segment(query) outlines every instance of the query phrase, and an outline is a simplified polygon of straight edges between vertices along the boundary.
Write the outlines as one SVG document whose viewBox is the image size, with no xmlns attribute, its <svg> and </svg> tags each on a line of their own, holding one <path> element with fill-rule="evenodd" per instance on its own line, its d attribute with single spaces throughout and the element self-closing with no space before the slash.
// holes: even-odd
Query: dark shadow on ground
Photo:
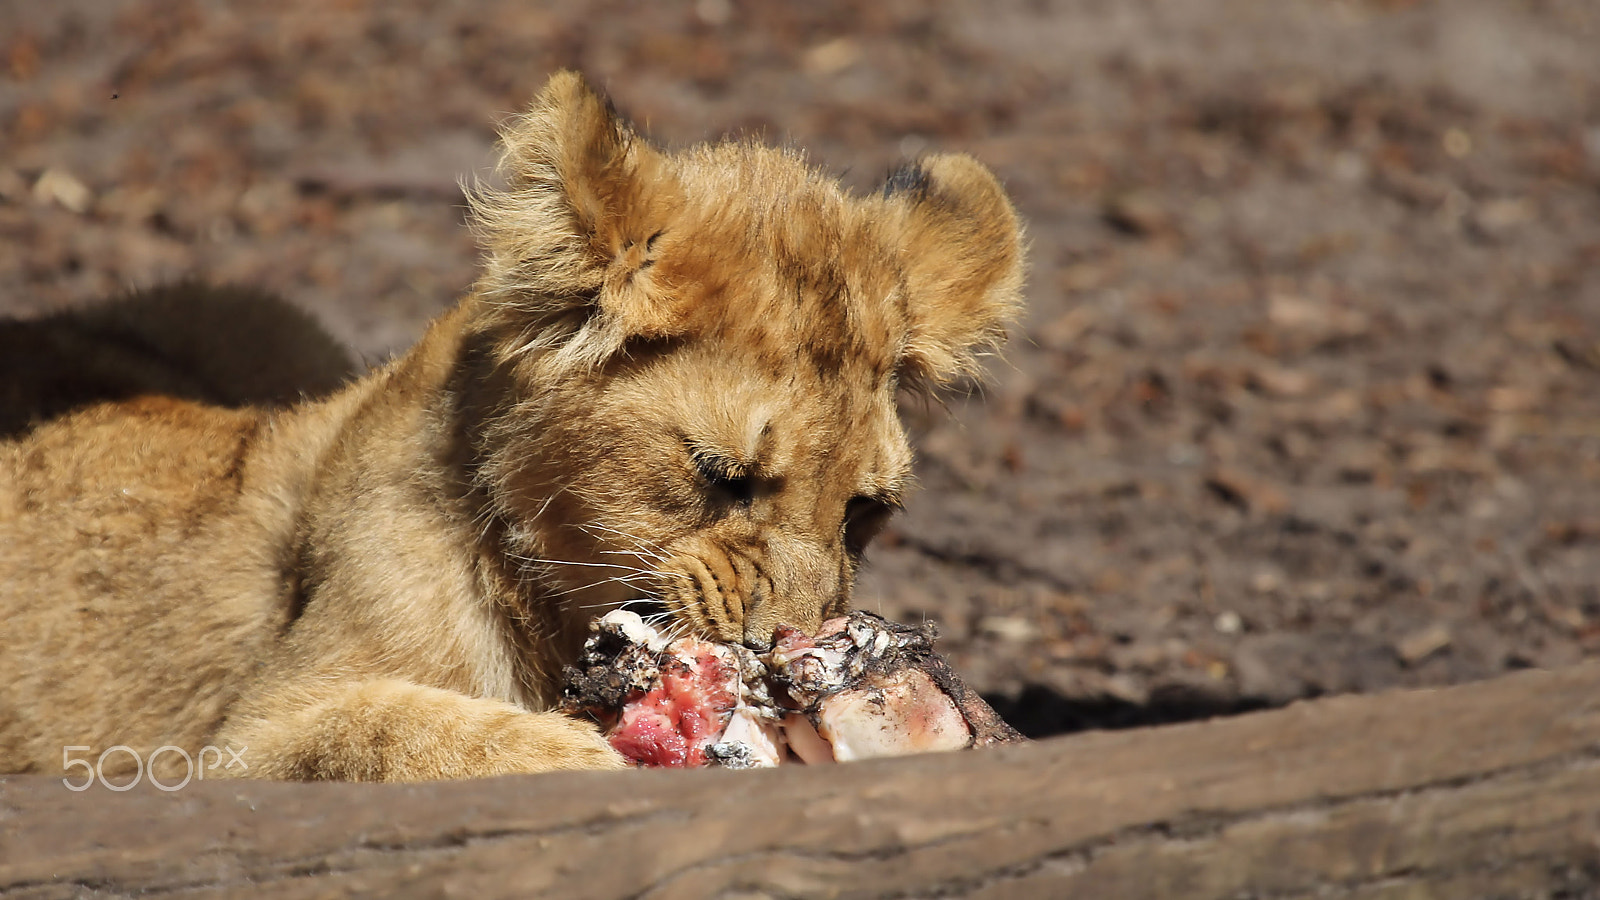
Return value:
<svg viewBox="0 0 1600 900">
<path fill-rule="evenodd" d="M 1266 709 L 1270 704 L 1257 700 L 1226 700 L 1196 693 L 1174 691 L 1156 694 L 1148 703 L 1140 704 L 1113 699 L 1093 700 L 1071 699 L 1047 686 L 1032 684 L 1015 695 L 991 695 L 984 698 L 1006 721 L 1030 738 L 1041 738 L 1084 731 L 1143 727 L 1193 721 Z"/>
</svg>

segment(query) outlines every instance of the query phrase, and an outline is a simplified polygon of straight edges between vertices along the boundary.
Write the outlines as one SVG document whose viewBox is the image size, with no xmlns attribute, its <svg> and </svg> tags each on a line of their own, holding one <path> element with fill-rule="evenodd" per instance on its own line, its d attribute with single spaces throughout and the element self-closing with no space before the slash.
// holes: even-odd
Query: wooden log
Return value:
<svg viewBox="0 0 1600 900">
<path fill-rule="evenodd" d="M 68 791 L 55 776 L 0 778 L 0 895 L 36 897 L 229 894 L 609 898 L 903 897 L 1344 898 L 1595 896 L 1600 884 L 1600 663 L 1553 672 L 1527 672 L 1453 689 L 1335 698 L 1227 719 L 1141 730 L 1087 734 L 980 751 L 834 766 L 755 771 L 589 773 L 411 785 L 295 784 L 208 780 L 168 794 L 143 785 L 125 793 Z"/>
</svg>

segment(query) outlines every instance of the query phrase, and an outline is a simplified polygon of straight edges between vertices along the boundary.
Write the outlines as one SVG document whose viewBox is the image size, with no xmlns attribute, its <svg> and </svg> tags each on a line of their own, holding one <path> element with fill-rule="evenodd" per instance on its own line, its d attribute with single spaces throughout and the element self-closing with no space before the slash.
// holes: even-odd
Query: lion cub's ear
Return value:
<svg viewBox="0 0 1600 900">
<path fill-rule="evenodd" d="M 482 294 L 534 319 L 541 337 L 534 343 L 592 363 L 600 361 L 630 336 L 670 336 L 679 318 L 660 295 L 634 277 L 650 264 L 650 247 L 677 200 L 676 186 L 660 154 L 620 121 L 609 104 L 572 71 L 554 74 L 530 109 L 503 129 L 501 170 L 507 182 L 506 191 L 476 190 L 471 200 L 488 258 L 478 287 Z"/>
<path fill-rule="evenodd" d="M 1005 340 L 1005 326 L 1019 312 L 1024 250 L 1020 223 L 1000 184 L 986 167 L 966 155 L 938 155 L 925 158 L 892 174 L 882 190 L 887 202 L 900 211 L 898 245 L 902 249 L 908 294 L 909 332 L 901 364 L 903 378 L 911 384 L 941 384 L 959 376 L 979 374 L 979 355 L 998 346 Z"/>
</svg>

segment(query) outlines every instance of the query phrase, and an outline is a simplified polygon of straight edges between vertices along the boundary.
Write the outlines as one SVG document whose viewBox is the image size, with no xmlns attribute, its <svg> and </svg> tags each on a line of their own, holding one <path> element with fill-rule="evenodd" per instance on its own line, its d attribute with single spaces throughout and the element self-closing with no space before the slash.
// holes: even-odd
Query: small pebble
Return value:
<svg viewBox="0 0 1600 900">
<path fill-rule="evenodd" d="M 1450 630 L 1446 625 L 1437 623 L 1412 633 L 1395 644 L 1395 649 L 1397 654 L 1406 665 L 1414 665 L 1449 647 L 1453 640 Z"/>
<path fill-rule="evenodd" d="M 979 632 L 1005 641 L 1018 642 L 1026 642 L 1039 636 L 1040 630 L 1038 626 L 1029 620 L 1017 617 L 992 616 L 983 618 L 979 623 Z"/>
</svg>

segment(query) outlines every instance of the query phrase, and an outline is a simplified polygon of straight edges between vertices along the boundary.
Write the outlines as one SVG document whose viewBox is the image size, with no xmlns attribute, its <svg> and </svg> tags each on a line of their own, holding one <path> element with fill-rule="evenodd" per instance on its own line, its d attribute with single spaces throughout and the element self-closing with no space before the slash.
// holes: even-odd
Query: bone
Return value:
<svg viewBox="0 0 1600 900">
<path fill-rule="evenodd" d="M 786 625 L 776 631 L 773 650 L 757 655 L 744 648 L 688 638 L 669 643 L 631 611 L 614 611 L 597 621 L 578 663 L 567 670 L 562 705 L 570 713 L 594 716 L 604 727 L 614 747 L 640 766 L 754 768 L 796 763 L 817 764 L 961 749 L 1023 740 L 933 650 L 932 628 L 910 628 L 861 611 L 825 622 L 814 637 Z"/>
</svg>

